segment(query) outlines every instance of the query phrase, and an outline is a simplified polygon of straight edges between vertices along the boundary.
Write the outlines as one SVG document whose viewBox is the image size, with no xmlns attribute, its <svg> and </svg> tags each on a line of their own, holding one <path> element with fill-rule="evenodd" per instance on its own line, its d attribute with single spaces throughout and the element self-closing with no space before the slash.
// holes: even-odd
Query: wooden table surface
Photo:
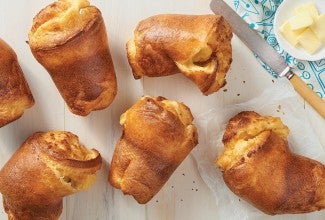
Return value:
<svg viewBox="0 0 325 220">
<path fill-rule="evenodd" d="M 179 167 L 157 195 L 146 205 L 138 205 L 132 197 L 124 196 L 119 190 L 115 190 L 107 183 L 108 169 L 108 163 L 111 159 L 116 143 L 121 134 L 121 127 L 119 123 L 119 117 L 127 109 L 142 95 L 161 96 L 183 102 L 190 107 L 195 118 L 218 105 L 241 103 L 254 97 L 261 92 L 267 86 L 272 85 L 274 79 L 262 68 L 253 55 L 235 35 L 233 39 L 233 63 L 227 77 L 226 93 L 222 89 L 217 93 L 207 97 L 202 95 L 195 85 L 181 74 L 160 78 L 146 78 L 139 80 L 134 80 L 126 56 L 125 43 L 133 35 L 133 31 L 139 21 L 149 16 L 162 13 L 199 14 L 210 14 L 209 0 L 96 0 L 91 1 L 102 11 L 108 32 L 110 48 L 114 63 L 118 81 L 118 93 L 112 105 L 105 110 L 94 112 L 86 117 L 76 116 L 69 112 L 48 74 L 40 64 L 34 59 L 26 42 L 29 29 L 33 18 L 39 10 L 51 3 L 51 0 L 35 0 L 31 1 L 7 0 L 0 0 L 0 38 L 4 39 L 16 52 L 35 99 L 36 103 L 34 107 L 26 111 L 22 118 L 0 129 L 0 166 L 1 168 L 27 137 L 37 131 L 60 130 L 70 131 L 78 135 L 82 143 L 88 147 L 98 149 L 104 159 L 105 164 L 98 174 L 97 181 L 90 190 L 76 194 L 64 199 L 64 209 L 61 216 L 61 220 L 107 220 L 145 219 L 162 220 L 182 219 L 192 220 L 201 219 L 210 220 L 215 219 L 218 208 L 210 191 L 200 177 L 193 156 L 188 156 Z M 301 99 L 297 105 L 303 106 L 323 146 L 325 146 L 325 122 Z M 1 205 L 0 210 L 0 219 L 7 219 L 6 214 Z M 325 212 L 322 212 L 319 219 L 325 219 Z M 306 219 L 299 215 L 292 218 Z M 272 219 L 281 219 L 284 217 L 275 217 Z M 232 5 L 232 0 L 226 2 Z"/>
</svg>

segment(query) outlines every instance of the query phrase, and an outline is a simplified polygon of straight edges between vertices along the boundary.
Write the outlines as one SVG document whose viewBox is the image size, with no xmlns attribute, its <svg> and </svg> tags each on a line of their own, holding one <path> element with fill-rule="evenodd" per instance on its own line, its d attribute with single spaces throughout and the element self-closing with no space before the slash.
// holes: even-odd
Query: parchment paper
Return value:
<svg viewBox="0 0 325 220">
<path fill-rule="evenodd" d="M 320 143 L 318 138 L 314 133 L 313 129 L 306 116 L 302 105 L 298 105 L 301 101 L 285 78 L 279 81 L 269 88 L 266 88 L 263 93 L 255 98 L 244 103 L 228 106 L 218 107 L 207 112 L 198 117 L 196 121 L 199 133 L 199 144 L 193 152 L 194 157 L 196 160 L 199 172 L 204 181 L 210 189 L 215 198 L 218 209 L 218 219 L 238 219 L 243 220 L 250 219 L 317 219 L 321 220 L 325 219 L 325 210 L 308 214 L 290 215 L 280 215 L 273 217 L 266 215 L 231 192 L 225 184 L 223 180 L 221 171 L 214 166 L 215 158 L 223 152 L 222 137 L 227 123 L 229 119 L 238 113 L 245 110 L 252 110 L 262 115 L 268 115 L 280 117 L 284 123 L 289 127 L 290 133 L 288 138 L 290 149 L 294 152 L 325 163 L 325 148 Z"/>
</svg>

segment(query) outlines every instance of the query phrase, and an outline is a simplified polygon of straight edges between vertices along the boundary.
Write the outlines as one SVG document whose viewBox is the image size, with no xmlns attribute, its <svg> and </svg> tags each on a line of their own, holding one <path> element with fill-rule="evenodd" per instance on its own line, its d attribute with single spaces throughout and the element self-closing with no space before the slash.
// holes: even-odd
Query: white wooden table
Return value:
<svg viewBox="0 0 325 220">
<path fill-rule="evenodd" d="M 188 156 L 157 195 L 146 205 L 139 205 L 132 197 L 124 196 L 119 190 L 115 190 L 107 183 L 108 169 L 108 163 L 111 159 L 116 143 L 121 134 L 121 127 L 119 123 L 119 117 L 127 109 L 142 95 L 161 96 L 183 102 L 190 107 L 195 117 L 207 111 L 217 105 L 238 103 L 251 99 L 262 91 L 267 86 L 272 85 L 273 78 L 265 71 L 255 59 L 253 55 L 235 35 L 233 39 L 233 63 L 227 77 L 228 84 L 217 93 L 207 97 L 203 96 L 193 83 L 180 74 L 162 78 L 146 78 L 136 81 L 133 77 L 126 58 L 125 43 L 133 35 L 133 31 L 139 21 L 149 16 L 162 13 L 206 14 L 211 13 L 209 6 L 210 0 L 98 0 L 91 1 L 102 11 L 109 36 L 109 42 L 118 80 L 118 93 L 112 105 L 105 110 L 94 112 L 87 117 L 76 116 L 69 112 L 50 77 L 44 69 L 33 57 L 28 46 L 25 42 L 34 17 L 39 10 L 49 4 L 53 0 L 0 0 L 0 37 L 13 47 L 16 52 L 35 99 L 36 103 L 34 107 L 25 112 L 22 118 L 0 129 L 0 167 L 4 164 L 27 137 L 37 131 L 60 130 L 68 130 L 78 135 L 82 143 L 88 147 L 98 149 L 105 161 L 105 165 L 99 173 L 96 184 L 88 191 L 76 194 L 65 199 L 61 220 L 89 220 L 96 219 L 100 220 L 151 219 L 179 220 L 216 219 L 217 206 L 214 199 L 209 190 L 200 177 L 193 156 Z M 297 105 L 305 106 L 305 110 L 323 146 L 325 146 L 325 120 L 320 117 L 302 100 Z M 0 210 L 0 219 L 5 220 L 7 216 L 1 205 Z M 321 213 L 320 219 L 325 219 L 325 212 Z M 232 0 L 226 1 L 232 5 Z M 227 88 L 227 92 L 222 91 Z"/>
</svg>

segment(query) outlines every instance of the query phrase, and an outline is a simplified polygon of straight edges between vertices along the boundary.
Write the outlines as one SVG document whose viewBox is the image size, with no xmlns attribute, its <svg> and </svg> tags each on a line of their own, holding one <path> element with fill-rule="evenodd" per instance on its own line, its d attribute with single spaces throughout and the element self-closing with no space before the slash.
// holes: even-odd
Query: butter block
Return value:
<svg viewBox="0 0 325 220">
<path fill-rule="evenodd" d="M 298 40 L 299 44 L 309 53 L 312 54 L 318 50 L 321 47 L 322 43 L 315 34 L 310 28 L 307 28 L 304 32 L 299 35 Z"/>
<path fill-rule="evenodd" d="M 280 27 L 280 31 L 284 37 L 291 45 L 296 46 L 298 43 L 298 37 L 304 30 L 305 29 L 300 29 L 296 31 L 293 31 L 291 28 L 289 21 L 287 21 Z"/>
<path fill-rule="evenodd" d="M 309 27 L 312 29 L 312 30 L 323 43 L 325 40 L 325 14 L 323 14 L 318 17 L 318 18 L 314 23 L 314 24 Z"/>
<path fill-rule="evenodd" d="M 314 20 L 314 21 L 318 18 L 319 14 L 319 13 L 314 3 L 312 2 L 310 2 L 299 6 L 294 9 L 294 15 L 297 15 L 301 13 L 309 12 L 309 13 L 312 17 Z"/>
<path fill-rule="evenodd" d="M 297 30 L 303 28 L 305 28 L 313 24 L 313 19 L 309 13 L 310 12 L 304 12 L 296 15 L 289 19 L 289 22 L 292 30 Z"/>
</svg>

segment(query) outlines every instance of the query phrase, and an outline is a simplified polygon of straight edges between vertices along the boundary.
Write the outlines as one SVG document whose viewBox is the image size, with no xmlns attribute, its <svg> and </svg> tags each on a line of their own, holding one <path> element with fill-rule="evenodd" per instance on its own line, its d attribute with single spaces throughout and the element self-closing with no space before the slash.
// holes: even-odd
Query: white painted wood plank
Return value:
<svg viewBox="0 0 325 220">
<path fill-rule="evenodd" d="M 0 37 L 7 41 L 15 50 L 35 98 L 37 104 L 31 109 L 27 111 L 21 119 L 7 126 L 0 129 L 0 167 L 6 162 L 17 148 L 28 136 L 37 131 L 44 131 L 53 129 L 70 131 L 78 135 L 82 143 L 88 147 L 98 149 L 101 153 L 105 163 L 98 175 L 97 182 L 90 190 L 70 196 L 65 199 L 63 212 L 61 216 L 61 220 L 88 220 L 93 219 L 104 220 L 147 219 L 151 220 L 192 219 L 215 219 L 216 207 L 215 201 L 210 192 L 199 176 L 195 163 L 191 156 L 187 157 L 158 194 L 146 205 L 139 205 L 131 196 L 125 196 L 118 190 L 113 189 L 107 182 L 108 168 L 116 143 L 121 134 L 121 127 L 119 123 L 119 117 L 127 109 L 143 94 L 155 96 L 160 95 L 183 102 L 191 108 L 194 116 L 197 117 L 204 112 L 218 105 L 238 103 L 250 99 L 263 90 L 264 87 L 273 84 L 272 79 L 259 64 L 249 50 L 234 36 L 233 43 L 233 54 L 234 60 L 227 78 L 228 83 L 225 88 L 227 92 L 220 91 L 207 97 L 203 96 L 193 83 L 180 74 L 162 78 L 145 78 L 141 80 L 134 80 L 126 57 L 125 44 L 132 37 L 134 29 L 139 21 L 149 16 L 161 13 L 176 13 L 199 14 L 212 13 L 209 9 L 209 0 L 135 0 L 92 0 L 93 4 L 99 7 L 103 15 L 108 33 L 110 47 L 118 79 L 118 93 L 116 99 L 110 107 L 102 111 L 94 112 L 85 118 L 74 115 L 68 111 L 48 74 L 40 64 L 33 58 L 28 46 L 25 42 L 33 17 L 38 11 L 51 2 L 51 0 L 36 1 L 1 0 L 0 5 Z M 320 137 L 325 128 L 325 122 L 310 112 L 311 120 Z M 7 219 L 2 207 L 0 208 L 0 219 Z M 325 147 L 325 136 L 320 139 Z M 272 219 L 282 219 L 282 217 L 276 217 Z M 319 215 L 319 220 L 324 216 Z"/>
</svg>

